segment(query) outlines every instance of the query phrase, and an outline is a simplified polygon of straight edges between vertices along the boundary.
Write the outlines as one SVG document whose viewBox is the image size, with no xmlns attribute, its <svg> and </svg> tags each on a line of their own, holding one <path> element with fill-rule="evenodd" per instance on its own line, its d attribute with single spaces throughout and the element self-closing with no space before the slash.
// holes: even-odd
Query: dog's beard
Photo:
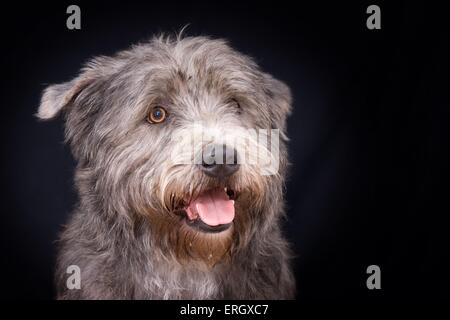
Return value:
<svg viewBox="0 0 450 320">
<path fill-rule="evenodd" d="M 160 247 L 176 257 L 181 263 L 200 262 L 210 267 L 222 262 L 226 263 L 235 251 L 245 246 L 248 242 L 251 234 L 256 226 L 254 220 L 265 218 L 259 214 L 265 195 L 265 177 L 254 177 L 251 184 L 244 183 L 245 179 L 240 174 L 225 181 L 212 179 L 200 174 L 194 174 L 190 183 L 181 185 L 176 168 L 171 174 L 166 171 L 163 192 L 160 197 L 154 200 L 159 204 L 159 209 L 147 211 L 147 218 L 149 219 L 153 237 Z M 203 205 L 208 206 L 212 204 L 226 206 L 226 208 L 200 208 L 196 212 L 194 209 L 200 202 L 210 201 Z M 189 177 L 184 176 L 185 180 L 189 181 Z M 207 212 L 217 210 L 222 212 Z"/>
<path fill-rule="evenodd" d="M 134 166 L 121 166 L 122 161 L 115 161 L 116 165 L 106 166 L 101 179 L 97 179 L 96 185 L 105 197 L 102 202 L 105 207 L 105 211 L 118 213 L 120 218 L 132 224 L 133 221 L 146 224 L 150 232 L 150 240 L 163 256 L 169 259 L 174 258 L 181 263 L 200 262 L 199 266 L 205 266 L 210 267 L 222 262 L 227 262 L 234 253 L 247 245 L 251 236 L 260 226 L 259 222 L 267 218 L 264 215 L 270 181 L 273 177 L 259 175 L 257 170 L 242 164 L 238 173 L 223 181 L 208 177 L 201 173 L 195 165 L 164 166 L 159 168 L 147 161 L 147 156 L 137 157 Z M 189 226 L 185 210 L 191 202 L 199 198 L 201 194 L 219 188 L 231 190 L 235 193 L 234 206 L 234 218 L 229 229 L 216 233 L 207 233 Z M 121 171 L 120 177 L 116 174 Z"/>
</svg>

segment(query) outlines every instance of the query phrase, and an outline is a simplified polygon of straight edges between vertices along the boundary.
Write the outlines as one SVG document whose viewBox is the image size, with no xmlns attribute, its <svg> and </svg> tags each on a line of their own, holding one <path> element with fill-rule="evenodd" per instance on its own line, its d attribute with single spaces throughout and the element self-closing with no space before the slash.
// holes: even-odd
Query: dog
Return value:
<svg viewBox="0 0 450 320">
<path fill-rule="evenodd" d="M 56 274 L 57 299 L 293 299 L 295 292 L 295 282 L 291 268 L 291 252 L 281 230 L 284 208 L 285 177 L 288 165 L 286 119 L 291 112 L 291 93 L 287 85 L 261 70 L 251 58 L 236 51 L 224 40 L 205 37 L 162 36 L 153 38 L 109 57 L 102 56 L 91 59 L 74 80 L 61 84 L 51 85 L 44 90 L 37 113 L 38 119 L 49 120 L 63 113 L 65 124 L 65 140 L 69 145 L 76 161 L 75 184 L 79 199 L 58 243 Z M 274 151 L 260 145 L 246 133 L 254 129 L 276 131 L 279 137 L 270 142 L 278 148 Z M 257 161 L 250 161 L 256 147 L 267 151 L 265 159 L 277 159 L 275 169 L 268 174 Z M 68 287 L 68 269 L 71 265 L 80 269 L 79 288 Z M 246 135 L 243 143 L 235 140 Z"/>
</svg>

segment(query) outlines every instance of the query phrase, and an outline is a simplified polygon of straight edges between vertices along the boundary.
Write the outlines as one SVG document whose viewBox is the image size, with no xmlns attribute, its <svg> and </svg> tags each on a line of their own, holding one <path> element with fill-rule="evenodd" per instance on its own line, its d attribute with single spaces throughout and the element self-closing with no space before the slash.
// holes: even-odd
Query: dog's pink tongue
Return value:
<svg viewBox="0 0 450 320">
<path fill-rule="evenodd" d="M 193 207 L 203 222 L 211 226 L 216 226 L 222 224 L 227 224 L 232 222 L 234 218 L 235 214 L 234 201 L 229 199 L 228 195 L 226 193 L 223 189 L 218 188 L 206 192 L 202 194 L 190 204 L 189 208 L 192 213 Z"/>
</svg>

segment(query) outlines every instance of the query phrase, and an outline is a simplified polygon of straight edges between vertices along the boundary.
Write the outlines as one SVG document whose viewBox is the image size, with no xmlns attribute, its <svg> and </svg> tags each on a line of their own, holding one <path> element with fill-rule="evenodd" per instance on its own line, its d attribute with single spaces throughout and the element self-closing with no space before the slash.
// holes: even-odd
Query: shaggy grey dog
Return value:
<svg viewBox="0 0 450 320">
<path fill-rule="evenodd" d="M 290 90 L 286 85 L 263 72 L 250 58 L 235 51 L 224 41 L 201 37 L 165 37 L 161 36 L 110 57 L 98 57 L 90 61 L 76 78 L 67 83 L 49 86 L 44 92 L 38 114 L 40 119 L 52 119 L 61 112 L 65 118 L 66 138 L 77 161 L 75 181 L 80 200 L 61 236 L 56 271 L 58 299 L 288 299 L 294 296 L 294 280 L 291 272 L 289 248 L 280 231 L 280 220 L 283 216 L 283 185 L 287 164 L 285 123 L 291 107 Z M 277 159 L 276 172 L 264 175 L 261 163 L 239 160 L 252 157 L 251 147 L 256 145 L 256 139 L 247 137 L 244 143 L 235 140 L 251 129 L 279 129 L 276 156 L 273 151 L 265 154 L 266 160 Z M 67 288 L 67 268 L 75 264 L 81 271 L 81 288 Z M 186 137 L 195 137 L 192 144 Z"/>
</svg>

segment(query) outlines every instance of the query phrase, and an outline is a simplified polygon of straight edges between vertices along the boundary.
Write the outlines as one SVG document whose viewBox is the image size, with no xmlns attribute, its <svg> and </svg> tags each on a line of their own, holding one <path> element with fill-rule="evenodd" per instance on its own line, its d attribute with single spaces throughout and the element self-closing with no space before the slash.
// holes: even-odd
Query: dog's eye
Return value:
<svg viewBox="0 0 450 320">
<path fill-rule="evenodd" d="M 167 113 L 165 109 L 159 106 L 155 106 L 157 107 L 152 108 L 147 117 L 147 121 L 150 123 L 155 124 L 161 123 L 166 120 L 167 114 Z"/>
<path fill-rule="evenodd" d="M 236 99 L 231 99 L 232 104 L 236 107 L 236 108 L 241 109 L 241 107 L 239 103 Z"/>
<path fill-rule="evenodd" d="M 240 104 L 237 100 L 233 98 L 233 99 L 230 100 L 231 105 L 232 104 L 239 114 L 241 113 L 242 109 Z"/>
</svg>

